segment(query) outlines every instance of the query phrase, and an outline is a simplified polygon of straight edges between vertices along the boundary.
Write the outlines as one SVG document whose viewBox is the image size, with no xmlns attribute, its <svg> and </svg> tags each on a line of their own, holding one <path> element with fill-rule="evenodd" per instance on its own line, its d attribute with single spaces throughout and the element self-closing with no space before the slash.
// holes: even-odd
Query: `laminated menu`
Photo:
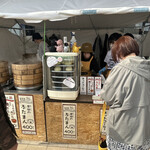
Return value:
<svg viewBox="0 0 150 150">
<path fill-rule="evenodd" d="M 101 84 L 101 77 L 95 77 L 95 94 L 96 96 L 100 96 Z"/>
<path fill-rule="evenodd" d="M 80 94 L 82 95 L 86 95 L 87 92 L 85 91 L 87 90 L 86 87 L 86 76 L 81 76 L 80 79 Z"/>
<path fill-rule="evenodd" d="M 87 77 L 87 94 L 90 95 L 94 95 L 94 77 Z"/>
</svg>

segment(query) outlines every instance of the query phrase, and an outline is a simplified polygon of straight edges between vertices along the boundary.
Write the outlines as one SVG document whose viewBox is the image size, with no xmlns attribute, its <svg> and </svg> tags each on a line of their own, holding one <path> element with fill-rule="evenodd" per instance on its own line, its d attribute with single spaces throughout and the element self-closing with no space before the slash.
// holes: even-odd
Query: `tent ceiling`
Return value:
<svg viewBox="0 0 150 150">
<path fill-rule="evenodd" d="M 14 25 L 14 21 L 9 18 L 18 19 L 21 23 L 23 19 L 29 23 L 38 23 L 33 25 L 39 28 L 43 27 L 41 20 L 51 20 L 46 22 L 49 29 L 80 29 L 103 28 L 113 28 L 128 27 L 132 26 L 136 23 L 141 22 L 147 19 L 149 15 L 150 11 L 150 0 L 132 0 L 128 1 L 118 0 L 117 1 L 111 0 L 72 0 L 59 0 L 55 1 L 49 0 L 3 0 L 0 1 L 0 26 L 10 26 Z M 7 18 L 5 20 L 1 18 Z"/>
<path fill-rule="evenodd" d="M 132 27 L 137 23 L 145 21 L 149 16 L 150 14 L 148 13 L 138 13 L 134 14 L 125 14 L 103 15 L 83 15 L 70 18 L 66 19 L 68 20 L 58 21 L 53 22 L 51 21 L 46 21 L 46 27 L 47 29 L 56 30 L 70 30 L 82 29 L 80 30 L 87 29 L 104 29 L 115 28 Z M 28 24 L 34 26 L 37 30 L 43 29 L 43 21 L 42 23 L 32 24 Z M 21 21 L 20 21 L 20 23 L 25 23 Z"/>
</svg>

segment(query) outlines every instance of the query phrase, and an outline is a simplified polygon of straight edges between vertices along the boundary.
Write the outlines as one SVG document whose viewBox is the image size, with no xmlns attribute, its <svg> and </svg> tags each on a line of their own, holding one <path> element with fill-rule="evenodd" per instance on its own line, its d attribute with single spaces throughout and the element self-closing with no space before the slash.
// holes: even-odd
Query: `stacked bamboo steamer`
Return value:
<svg viewBox="0 0 150 150">
<path fill-rule="evenodd" d="M 36 87 L 41 85 L 43 80 L 42 73 L 42 63 L 40 62 L 37 62 L 33 63 L 26 64 L 22 63 L 18 63 L 12 64 L 12 70 L 14 79 L 14 83 L 15 87 L 23 88 Z"/>
<path fill-rule="evenodd" d="M 0 61 L 0 84 L 6 83 L 9 79 L 9 73 L 8 66 L 8 62 L 4 61 Z"/>
</svg>

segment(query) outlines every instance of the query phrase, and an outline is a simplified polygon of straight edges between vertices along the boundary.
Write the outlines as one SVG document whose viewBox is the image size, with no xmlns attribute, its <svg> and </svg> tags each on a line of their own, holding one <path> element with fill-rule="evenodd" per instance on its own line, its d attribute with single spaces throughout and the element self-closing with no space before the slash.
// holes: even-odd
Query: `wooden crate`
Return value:
<svg viewBox="0 0 150 150">
<path fill-rule="evenodd" d="M 9 81 L 9 73 L 8 66 L 8 62 L 4 61 L 0 61 L 0 83 L 6 83 L 7 81 L 8 79 Z"/>
<path fill-rule="evenodd" d="M 62 119 L 62 103 L 56 102 L 46 102 L 46 120 L 47 130 L 48 142 L 57 143 L 63 143 L 82 144 L 88 144 L 97 145 L 99 138 L 100 117 L 100 110 L 102 106 L 103 105 L 96 105 L 88 103 L 77 103 L 77 140 L 63 139 L 62 130 L 62 124 L 63 126 Z"/>
<path fill-rule="evenodd" d="M 30 141 L 28 140 L 37 141 L 41 141 L 45 142 L 46 141 L 46 137 L 45 122 L 44 106 L 43 99 L 43 95 L 41 95 L 37 94 L 33 95 L 34 109 L 35 118 L 36 132 L 38 134 L 34 135 L 31 135 L 23 134 L 21 128 L 20 120 L 19 103 L 18 98 L 18 94 L 14 94 L 15 96 L 16 104 L 17 118 L 18 116 L 19 129 L 16 129 L 17 134 L 19 138 L 19 140 L 26 140 Z M 5 94 L 13 94 L 11 93 L 5 92 Z M 23 95 L 25 95 L 24 93 Z"/>
</svg>

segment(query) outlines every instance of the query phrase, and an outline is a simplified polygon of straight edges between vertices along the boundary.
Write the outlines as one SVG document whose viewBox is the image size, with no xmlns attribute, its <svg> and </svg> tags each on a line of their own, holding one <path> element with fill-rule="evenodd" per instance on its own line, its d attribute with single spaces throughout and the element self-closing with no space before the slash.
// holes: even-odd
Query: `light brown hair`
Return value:
<svg viewBox="0 0 150 150">
<path fill-rule="evenodd" d="M 114 60 L 116 62 L 123 57 L 125 57 L 131 54 L 131 53 L 135 53 L 138 57 L 139 53 L 139 47 L 136 41 L 132 38 L 128 36 L 124 36 L 120 37 L 117 41 L 116 40 L 111 50 L 112 56 L 112 57 Z"/>
</svg>

